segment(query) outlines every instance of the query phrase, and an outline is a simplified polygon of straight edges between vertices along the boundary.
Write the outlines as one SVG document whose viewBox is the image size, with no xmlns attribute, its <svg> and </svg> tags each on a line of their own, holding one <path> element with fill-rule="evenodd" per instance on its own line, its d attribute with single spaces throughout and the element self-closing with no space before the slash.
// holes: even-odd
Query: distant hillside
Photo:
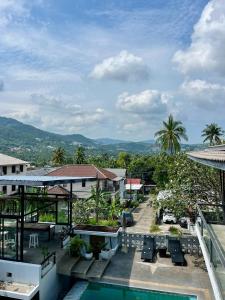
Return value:
<svg viewBox="0 0 225 300">
<path fill-rule="evenodd" d="M 129 143 L 129 141 L 126 141 L 118 139 L 104 138 L 98 138 L 94 140 L 96 141 L 96 142 L 101 145 L 113 145 L 123 143 Z"/>
<path fill-rule="evenodd" d="M 151 140 L 140 142 L 125 141 L 121 140 L 107 138 L 95 139 L 90 139 L 82 135 L 78 134 L 65 135 L 57 134 L 41 130 L 33 126 L 25 124 L 14 119 L 10 118 L 0 117 L 0 152 L 31 161 L 48 161 L 52 155 L 52 151 L 59 146 L 63 147 L 68 155 L 73 155 L 75 150 L 78 145 L 83 145 L 86 149 L 87 153 L 95 154 L 96 153 L 102 153 L 106 152 L 114 155 L 121 151 L 124 151 L 132 153 L 149 153 L 158 152 L 159 148 L 155 144 L 153 140 Z M 182 145 L 182 148 L 189 151 L 203 148 L 203 145 L 197 145 Z"/>
</svg>

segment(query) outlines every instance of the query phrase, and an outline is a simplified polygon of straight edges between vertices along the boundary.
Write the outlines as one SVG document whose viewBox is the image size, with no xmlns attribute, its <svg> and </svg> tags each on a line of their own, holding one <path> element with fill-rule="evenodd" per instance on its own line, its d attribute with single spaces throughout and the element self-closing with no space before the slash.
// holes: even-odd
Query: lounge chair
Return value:
<svg viewBox="0 0 225 300">
<path fill-rule="evenodd" d="M 156 255 L 155 238 L 147 236 L 145 236 L 144 239 L 143 248 L 141 256 L 141 259 L 152 262 L 155 261 Z"/>
<path fill-rule="evenodd" d="M 186 261 L 185 262 L 184 253 L 182 251 L 181 245 L 179 240 L 169 240 L 168 243 L 168 251 L 170 252 L 171 258 L 173 263 L 176 264 L 184 265 Z"/>
</svg>

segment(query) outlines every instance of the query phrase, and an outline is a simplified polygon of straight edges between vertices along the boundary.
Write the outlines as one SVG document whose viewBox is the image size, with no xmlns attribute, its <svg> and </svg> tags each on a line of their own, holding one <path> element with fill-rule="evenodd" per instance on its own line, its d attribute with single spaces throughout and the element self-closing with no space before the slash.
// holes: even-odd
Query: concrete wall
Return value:
<svg viewBox="0 0 225 300">
<path fill-rule="evenodd" d="M 15 281 L 15 282 L 31 284 L 38 285 L 40 280 L 41 272 L 41 267 L 42 266 L 33 264 L 17 262 L 13 261 L 0 260 L 0 280 L 7 281 Z M 8 277 L 6 273 L 11 273 L 13 277 Z"/>
<path fill-rule="evenodd" d="M 58 298 L 59 288 L 59 281 L 58 276 L 56 272 L 56 265 L 40 280 L 39 293 L 40 300 L 54 300 Z"/>
</svg>

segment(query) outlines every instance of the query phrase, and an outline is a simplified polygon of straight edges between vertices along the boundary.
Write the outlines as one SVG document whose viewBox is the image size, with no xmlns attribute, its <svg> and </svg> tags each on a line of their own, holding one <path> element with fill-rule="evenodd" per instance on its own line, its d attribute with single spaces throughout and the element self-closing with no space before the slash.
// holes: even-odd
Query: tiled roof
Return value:
<svg viewBox="0 0 225 300">
<path fill-rule="evenodd" d="M 62 187 L 58 185 L 56 186 L 55 186 L 49 189 L 48 188 L 48 192 L 47 190 L 48 194 L 63 195 L 68 195 L 70 194 L 69 191 Z"/>
<path fill-rule="evenodd" d="M 126 180 L 126 184 L 141 184 L 141 179 L 137 178 L 127 178 Z"/>
<path fill-rule="evenodd" d="M 0 166 L 15 165 L 23 164 L 27 164 L 28 162 L 12 157 L 7 155 L 3 154 L 0 153 Z"/>
<path fill-rule="evenodd" d="M 225 151 L 214 151 L 211 149 L 212 150 L 199 151 L 195 151 L 187 153 L 188 155 L 189 156 L 195 158 L 207 160 L 222 162 L 225 162 Z"/>
<path fill-rule="evenodd" d="M 98 168 L 93 165 L 87 164 L 82 164 L 78 165 L 66 165 L 59 168 L 47 174 L 50 176 L 65 176 L 69 177 L 78 176 L 83 177 L 81 176 L 93 177 L 101 179 L 108 179 L 112 180 L 117 177 L 116 174 L 102 168 Z"/>
</svg>

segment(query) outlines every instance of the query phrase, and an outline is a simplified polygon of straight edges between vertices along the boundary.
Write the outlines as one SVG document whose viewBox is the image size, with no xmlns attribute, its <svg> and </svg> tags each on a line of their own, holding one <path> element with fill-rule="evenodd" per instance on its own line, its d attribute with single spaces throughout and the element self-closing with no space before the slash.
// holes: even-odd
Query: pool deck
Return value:
<svg viewBox="0 0 225 300">
<path fill-rule="evenodd" d="M 213 294 L 209 278 L 202 259 L 197 259 L 189 255 L 185 255 L 188 265 L 187 267 L 175 266 L 171 263 L 171 258 L 162 258 L 158 257 L 156 263 L 141 262 L 141 252 L 137 250 L 131 249 L 127 252 L 129 253 L 118 252 L 112 259 L 102 278 L 97 282 L 102 282 L 122 285 L 153 290 L 157 290 L 175 293 L 194 295 L 198 297 L 198 300 L 214 300 Z"/>
</svg>

